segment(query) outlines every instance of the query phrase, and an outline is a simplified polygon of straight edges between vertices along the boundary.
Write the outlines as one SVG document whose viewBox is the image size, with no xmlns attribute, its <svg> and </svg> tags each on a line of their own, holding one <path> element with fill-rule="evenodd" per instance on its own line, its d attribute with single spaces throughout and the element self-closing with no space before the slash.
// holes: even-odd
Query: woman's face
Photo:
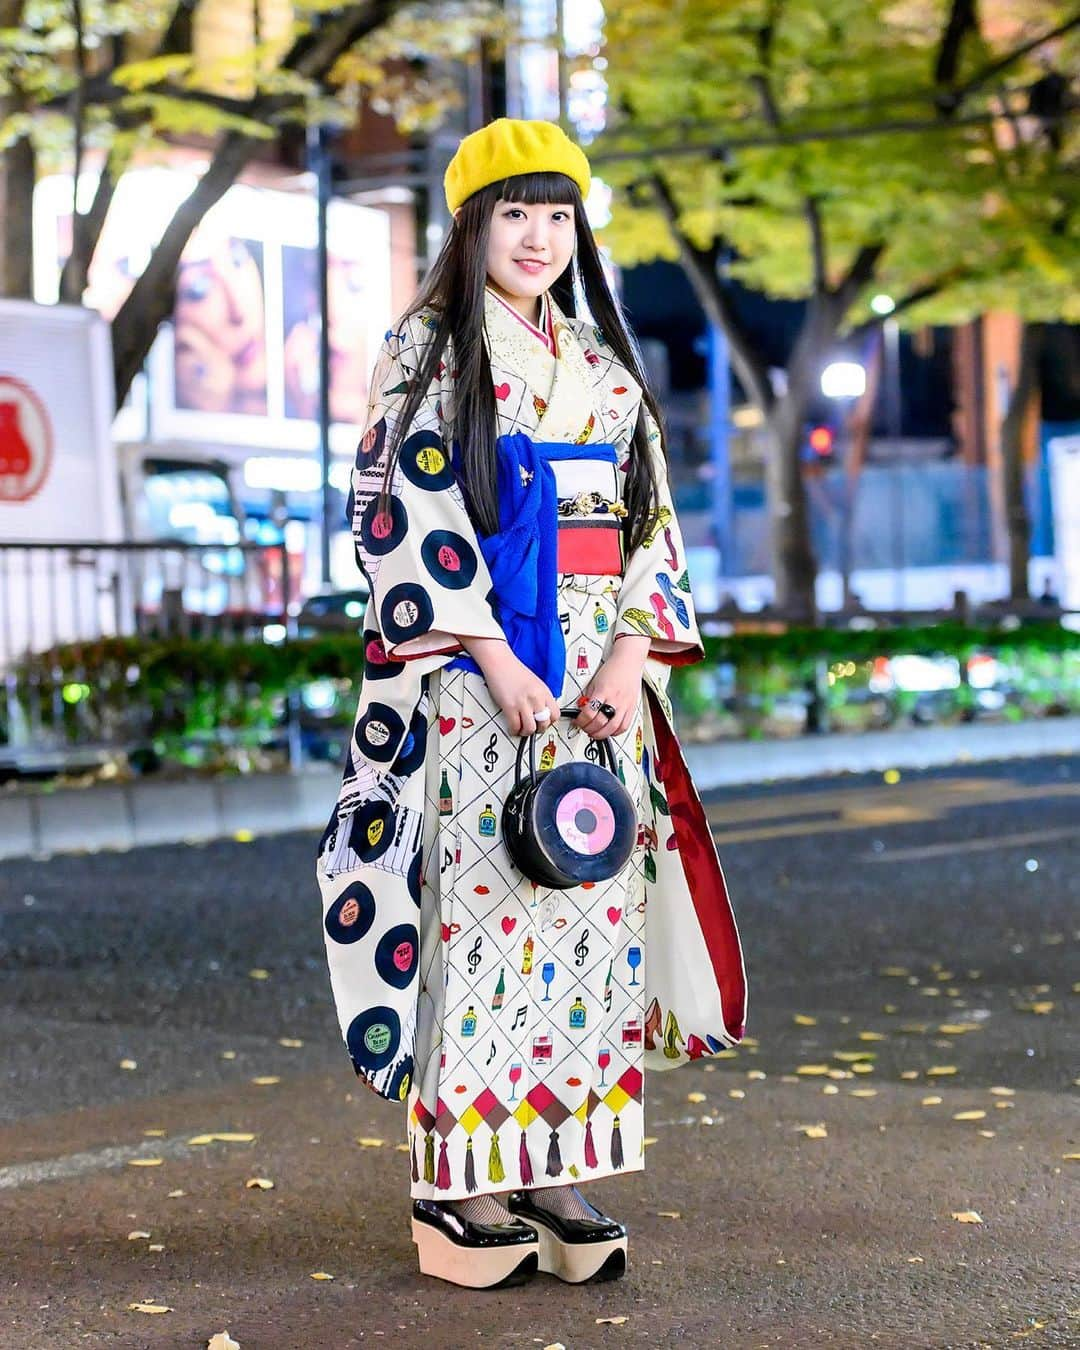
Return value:
<svg viewBox="0 0 1080 1350">
<path fill-rule="evenodd" d="M 175 309 L 176 342 L 179 348 L 190 342 L 192 346 L 210 345 L 233 364 L 237 392 L 254 392 L 265 387 L 266 371 L 262 285 L 258 265 L 241 240 L 221 238 L 181 259 Z"/>
<path fill-rule="evenodd" d="M 493 210 L 487 254 L 487 273 L 493 288 L 524 314 L 535 315 L 536 301 L 564 271 L 571 261 L 575 242 L 574 207 L 569 204 L 542 204 L 530 205 L 500 200 Z"/>
</svg>

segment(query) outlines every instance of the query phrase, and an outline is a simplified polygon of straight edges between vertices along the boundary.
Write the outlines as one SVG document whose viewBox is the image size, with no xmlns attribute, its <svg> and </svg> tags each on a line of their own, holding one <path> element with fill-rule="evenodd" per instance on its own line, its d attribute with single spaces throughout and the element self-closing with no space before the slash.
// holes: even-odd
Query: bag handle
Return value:
<svg viewBox="0 0 1080 1350">
<path fill-rule="evenodd" d="M 522 774 L 522 763 L 527 740 L 529 753 L 529 776 L 531 785 L 535 786 L 537 782 L 537 774 L 535 760 L 535 739 L 543 731 L 537 731 L 527 737 L 523 736 L 519 738 L 515 769 L 515 781 L 520 781 Z M 601 745 L 607 759 L 607 767 L 613 775 L 617 777 L 617 766 L 609 737 L 595 743 Z M 576 707 L 560 708 L 561 715 L 573 720 L 578 714 L 580 710 Z M 551 722 L 543 730 L 550 730 Z"/>
</svg>

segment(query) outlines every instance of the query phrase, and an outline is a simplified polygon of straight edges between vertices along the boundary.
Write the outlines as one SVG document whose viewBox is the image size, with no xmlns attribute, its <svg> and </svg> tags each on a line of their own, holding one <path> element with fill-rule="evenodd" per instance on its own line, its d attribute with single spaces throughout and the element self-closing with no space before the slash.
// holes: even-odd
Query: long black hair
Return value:
<svg viewBox="0 0 1080 1350">
<path fill-rule="evenodd" d="M 643 389 L 643 403 L 634 432 L 625 485 L 626 516 L 623 526 L 627 554 L 639 545 L 659 507 L 659 487 L 647 446 L 644 408 L 649 409 L 663 433 L 659 409 L 646 384 L 640 354 L 617 299 L 609 287 L 579 189 L 574 181 L 562 173 L 539 172 L 510 177 L 478 190 L 466 200 L 451 227 L 434 264 L 401 322 L 424 310 L 438 314 L 438 328 L 424 352 L 388 447 L 384 492 L 388 491 L 396 459 L 419 405 L 433 381 L 449 342 L 456 370 L 454 405 L 447 438 L 460 446 L 460 481 L 472 522 L 481 534 L 494 534 L 499 527 L 496 454 L 497 416 L 492 376 L 484 339 L 486 264 L 491 219 L 498 200 L 523 204 L 571 204 L 574 208 L 576 255 L 549 289 L 562 312 L 576 317 L 576 293 L 583 294 L 589 311 L 609 348 Z"/>
</svg>

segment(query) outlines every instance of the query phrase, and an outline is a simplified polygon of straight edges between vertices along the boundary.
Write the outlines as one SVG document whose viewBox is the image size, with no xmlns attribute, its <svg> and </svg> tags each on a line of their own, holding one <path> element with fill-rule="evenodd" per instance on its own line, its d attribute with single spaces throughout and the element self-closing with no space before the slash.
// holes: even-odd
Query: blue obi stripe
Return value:
<svg viewBox="0 0 1080 1350">
<path fill-rule="evenodd" d="M 618 463 L 614 443 L 581 444 L 534 441 L 523 433 L 500 436 L 496 441 L 500 529 L 493 535 L 477 537 L 493 581 L 498 619 L 516 656 L 546 684 L 555 699 L 560 698 L 566 670 L 565 640 L 557 613 L 557 495 L 552 461 L 586 459 Z M 448 663 L 447 668 L 482 673 L 474 659 L 465 654 Z"/>
</svg>

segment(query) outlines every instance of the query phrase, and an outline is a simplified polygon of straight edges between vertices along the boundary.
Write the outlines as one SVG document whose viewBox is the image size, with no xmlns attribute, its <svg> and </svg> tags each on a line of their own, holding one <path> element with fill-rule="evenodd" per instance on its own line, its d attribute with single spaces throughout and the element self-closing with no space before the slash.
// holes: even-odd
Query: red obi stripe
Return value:
<svg viewBox="0 0 1080 1350">
<path fill-rule="evenodd" d="M 556 572 L 571 574 L 621 575 L 623 570 L 620 542 L 620 530 L 617 524 L 607 526 L 570 522 L 558 525 Z"/>
</svg>

